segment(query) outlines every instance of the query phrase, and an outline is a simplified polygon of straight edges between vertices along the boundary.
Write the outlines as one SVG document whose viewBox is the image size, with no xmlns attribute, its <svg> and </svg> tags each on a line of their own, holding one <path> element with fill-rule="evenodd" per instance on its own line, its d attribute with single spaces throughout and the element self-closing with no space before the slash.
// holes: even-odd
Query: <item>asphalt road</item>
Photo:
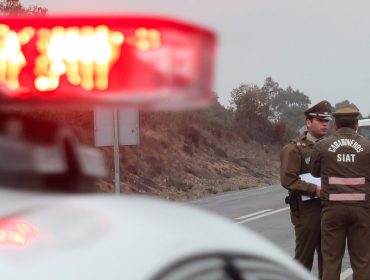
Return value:
<svg viewBox="0 0 370 280">
<path fill-rule="evenodd" d="M 294 228 L 290 221 L 289 208 L 284 202 L 287 192 L 281 185 L 275 185 L 271 186 L 254 188 L 236 192 L 226 193 L 200 200 L 193 201 L 188 203 L 197 207 L 211 211 L 228 218 L 243 226 L 247 227 L 259 233 L 280 247 L 293 257 L 295 244 Z M 342 264 L 342 269 L 341 280 L 347 280 L 352 279 L 352 272 L 350 265 L 348 253 L 346 251 Z M 315 259 L 312 275 L 317 275 L 317 263 Z"/>
</svg>

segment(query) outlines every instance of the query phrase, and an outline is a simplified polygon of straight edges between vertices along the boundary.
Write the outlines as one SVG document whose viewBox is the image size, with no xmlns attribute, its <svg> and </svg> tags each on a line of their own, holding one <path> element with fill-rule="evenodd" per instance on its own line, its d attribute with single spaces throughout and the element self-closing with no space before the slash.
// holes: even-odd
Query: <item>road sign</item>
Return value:
<svg viewBox="0 0 370 280">
<path fill-rule="evenodd" d="M 139 118 L 138 109 L 134 108 L 118 108 L 117 111 L 118 145 L 139 145 Z M 99 107 L 94 109 L 94 122 L 95 144 L 96 147 L 110 146 L 114 146 L 115 125 L 114 118 L 114 109 L 107 107 Z"/>
<path fill-rule="evenodd" d="M 120 108 L 95 108 L 94 113 L 95 146 L 99 147 L 104 146 L 113 146 L 114 148 L 115 181 L 116 196 L 120 195 L 120 162 L 119 145 L 139 145 L 139 118 L 138 109 L 131 108 L 127 109 Z"/>
</svg>

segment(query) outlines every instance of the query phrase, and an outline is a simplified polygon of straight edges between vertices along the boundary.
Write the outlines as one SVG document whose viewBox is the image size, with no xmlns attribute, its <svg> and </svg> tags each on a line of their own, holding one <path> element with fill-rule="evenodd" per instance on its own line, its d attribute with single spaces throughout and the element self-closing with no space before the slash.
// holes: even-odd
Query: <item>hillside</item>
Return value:
<svg viewBox="0 0 370 280">
<path fill-rule="evenodd" d="M 239 190 L 257 186 L 264 186 L 279 183 L 279 155 L 282 145 L 264 145 L 220 124 L 205 121 L 197 123 L 180 120 L 176 122 L 172 121 L 158 123 L 154 125 L 140 126 L 140 146 L 120 146 L 120 158 L 121 192 L 131 194 L 141 194 L 179 201 L 204 197 L 223 192 Z M 109 179 L 103 180 L 98 183 L 98 190 L 104 192 L 114 192 L 114 181 L 113 148 L 103 148 L 110 171 Z"/>
<path fill-rule="evenodd" d="M 121 192 L 128 194 L 139 194 L 179 201 L 201 198 L 223 192 L 240 190 L 252 187 L 275 184 L 279 182 L 279 156 L 282 146 L 281 141 L 275 140 L 274 131 L 267 133 L 267 126 L 254 124 L 258 131 L 254 130 L 249 125 L 247 130 L 230 122 L 230 112 L 218 103 L 206 110 L 190 112 L 176 112 L 144 113 L 140 112 L 140 146 L 120 146 L 120 164 Z M 94 146 L 94 119 L 92 110 L 87 111 L 64 108 L 56 110 L 43 110 L 28 112 L 21 112 L 21 114 L 30 114 L 34 117 L 66 124 L 73 129 L 83 145 Z M 101 148 L 110 172 L 108 177 L 97 182 L 97 192 L 115 193 L 114 174 L 114 162 L 113 147 Z"/>
</svg>

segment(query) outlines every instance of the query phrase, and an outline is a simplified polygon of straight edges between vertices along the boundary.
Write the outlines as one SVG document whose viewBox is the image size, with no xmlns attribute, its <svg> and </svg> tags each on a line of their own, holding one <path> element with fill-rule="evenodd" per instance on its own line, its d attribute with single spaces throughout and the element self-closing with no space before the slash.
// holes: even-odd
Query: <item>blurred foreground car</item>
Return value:
<svg viewBox="0 0 370 280">
<path fill-rule="evenodd" d="M 77 105 L 134 106 L 159 109 L 194 108 L 211 103 L 211 79 L 215 38 L 211 32 L 192 26 L 168 20 L 114 17 L 104 18 L 61 18 L 2 19 L 0 26 L 0 82 L 2 89 L 0 96 L 0 174 L 0 274 L 3 279 L 57 279 L 123 279 L 127 280 L 214 279 L 246 280 L 251 279 L 312 279 L 308 272 L 279 249 L 255 234 L 221 217 L 187 206 L 154 199 L 134 197 L 113 197 L 108 195 L 86 194 L 93 191 L 94 180 L 107 174 L 100 150 L 79 145 L 77 140 L 67 128 L 25 116 L 17 108 L 28 108 L 45 104 L 56 106 Z"/>
<path fill-rule="evenodd" d="M 155 199 L 135 197 L 122 197 L 118 198 L 107 195 L 54 195 L 2 189 L 0 199 L 1 228 L 0 233 L 0 273 L 4 279 L 36 279 L 41 280 L 58 279 L 124 279 L 137 280 L 216 279 L 244 280 L 269 279 L 285 280 L 292 279 L 313 279 L 306 270 L 279 249 L 255 234 L 221 217 L 187 206 Z"/>
</svg>

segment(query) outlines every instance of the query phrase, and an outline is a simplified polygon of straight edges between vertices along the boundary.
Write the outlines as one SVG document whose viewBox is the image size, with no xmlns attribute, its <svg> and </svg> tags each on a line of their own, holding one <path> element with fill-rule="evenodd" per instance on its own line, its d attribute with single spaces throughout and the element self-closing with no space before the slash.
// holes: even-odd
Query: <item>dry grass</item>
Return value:
<svg viewBox="0 0 370 280">
<path fill-rule="evenodd" d="M 245 139 L 236 132 L 221 128 L 217 128 L 217 133 L 212 125 L 209 130 L 196 124 L 182 126 L 180 122 L 179 124 L 170 126 L 157 125 L 155 130 L 149 127 L 142 127 L 140 133 L 140 146 L 121 147 L 121 192 L 131 194 L 144 194 L 177 201 L 190 199 L 194 199 L 225 192 L 278 183 L 279 179 L 279 155 L 281 147 L 270 145 L 263 145 L 251 140 L 245 144 Z M 113 184 L 112 179 L 108 179 L 99 189 L 104 192 L 111 192 L 113 188 L 106 185 Z M 105 148 L 105 156 L 113 156 L 109 148 Z"/>
<path fill-rule="evenodd" d="M 261 144 L 265 141 L 258 141 L 246 134 L 245 130 L 237 130 L 228 124 L 229 119 L 226 110 L 219 107 L 215 112 L 209 111 L 201 114 L 196 112 L 174 113 L 153 113 L 144 114 L 140 121 L 140 146 L 120 146 L 120 156 L 121 192 L 129 194 L 143 194 L 173 200 L 182 200 L 193 199 L 217 194 L 222 192 L 272 184 L 279 182 L 279 157 L 281 146 Z M 38 112 L 35 117 L 41 116 L 50 120 L 57 120 L 71 126 L 76 132 L 82 144 L 90 146 L 94 146 L 93 111 L 82 113 L 76 110 L 61 110 L 57 112 Z M 98 182 L 96 188 L 101 192 L 114 193 L 114 176 L 113 147 L 102 148 L 109 171 L 109 177 Z"/>
</svg>

